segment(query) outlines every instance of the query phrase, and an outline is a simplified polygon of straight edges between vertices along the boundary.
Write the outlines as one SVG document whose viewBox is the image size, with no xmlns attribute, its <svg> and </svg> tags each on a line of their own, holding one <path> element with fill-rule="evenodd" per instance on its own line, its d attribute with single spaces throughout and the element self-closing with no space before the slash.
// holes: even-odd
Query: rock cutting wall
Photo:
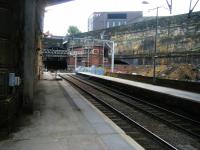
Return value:
<svg viewBox="0 0 200 150">
<path fill-rule="evenodd" d="M 197 64 L 200 63 L 199 59 L 200 47 L 200 12 L 194 12 L 190 17 L 186 14 L 169 17 L 160 17 L 158 21 L 158 26 L 157 49 L 157 55 L 163 59 L 159 60 L 163 62 L 170 61 L 177 62 L 181 62 L 185 63 L 186 59 L 188 63 L 193 63 Z M 144 19 L 144 21 L 139 22 L 129 25 L 94 31 L 78 34 L 73 37 L 85 38 L 83 37 L 92 38 L 100 38 L 101 33 L 104 33 L 104 39 L 114 40 L 116 43 L 115 50 L 116 58 L 119 58 L 129 63 L 134 61 L 134 64 L 140 64 L 151 63 L 151 60 L 154 49 L 155 35 L 155 29 L 156 21 L 154 17 L 150 19 Z M 135 58 L 137 60 L 131 60 Z"/>
</svg>

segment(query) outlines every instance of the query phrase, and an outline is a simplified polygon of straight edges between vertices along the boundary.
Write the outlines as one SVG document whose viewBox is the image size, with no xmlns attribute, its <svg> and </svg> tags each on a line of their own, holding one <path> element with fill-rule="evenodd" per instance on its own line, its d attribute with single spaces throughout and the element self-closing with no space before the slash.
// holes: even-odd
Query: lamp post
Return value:
<svg viewBox="0 0 200 150">
<path fill-rule="evenodd" d="M 108 40 L 104 40 L 105 29 L 104 31 L 100 33 L 100 38 L 103 43 L 103 61 L 102 59 L 103 63 L 103 70 L 104 68 L 104 56 L 105 44 L 112 43 L 112 48 L 109 44 L 108 46 L 110 47 L 111 51 L 111 58 L 112 56 L 111 61 L 111 71 L 113 74 L 114 70 L 114 59 L 115 55 L 114 57 L 115 53 L 114 55 L 115 51 L 115 45 L 114 41 Z"/>
<path fill-rule="evenodd" d="M 104 51 L 105 45 L 103 41 L 103 48 L 102 57 L 103 55 L 102 60 L 102 66 L 104 70 L 104 60 L 105 62 L 104 58 L 104 54 L 105 52 Z"/>
<path fill-rule="evenodd" d="M 156 57 L 157 49 L 157 43 L 158 29 L 158 12 L 160 7 L 157 7 L 155 8 L 150 10 L 155 10 L 156 9 L 156 21 L 155 28 L 154 43 L 154 49 L 152 58 L 153 62 L 153 83 L 157 82 L 156 81 L 156 61 L 157 55 Z M 145 4 L 149 4 L 147 3 L 142 3 Z"/>
<path fill-rule="evenodd" d="M 155 33 L 154 46 L 153 57 L 152 55 L 153 59 L 153 83 L 157 82 L 156 81 L 156 61 L 157 55 L 156 57 L 157 49 L 157 43 L 158 29 L 158 14 L 159 8 L 160 8 L 162 7 L 157 7 L 153 9 L 152 10 L 156 9 L 156 18 Z M 170 4 L 168 0 L 166 0 L 167 3 L 170 11 L 170 15 L 172 11 L 172 0 L 171 1 L 171 2 Z M 149 4 L 149 2 L 147 1 L 142 1 L 142 4 Z"/>
<path fill-rule="evenodd" d="M 75 51 L 75 61 L 74 68 L 74 72 L 76 72 L 77 62 L 76 64 L 77 58 L 77 53 Z M 74 40 L 72 40 L 72 53 L 74 50 Z M 72 39 L 73 39 L 73 38 L 72 37 Z"/>
<path fill-rule="evenodd" d="M 77 53 L 75 53 L 75 71 L 76 73 L 77 63 Z"/>
<path fill-rule="evenodd" d="M 112 43 L 112 56 L 111 69 L 112 74 L 114 71 L 114 58 L 115 48 L 115 44 L 113 40 Z"/>
<path fill-rule="evenodd" d="M 88 46 L 87 52 L 88 56 L 86 57 L 88 58 L 87 61 L 87 67 L 89 67 L 90 61 L 90 51 Z"/>
<path fill-rule="evenodd" d="M 103 52 L 104 50 L 105 44 L 107 44 L 107 47 L 108 45 L 111 50 L 111 71 L 113 74 L 114 70 L 114 65 L 115 53 L 114 55 L 115 51 L 115 42 L 110 40 L 103 40 L 95 39 L 95 40 L 103 42 Z M 104 51 L 103 53 L 103 66 L 104 64 Z"/>
<path fill-rule="evenodd" d="M 158 11 L 159 7 L 156 7 L 156 20 L 155 35 L 154 49 L 153 58 L 153 83 L 157 82 L 156 81 L 156 59 L 157 55 L 156 57 L 157 47 L 157 41 L 158 27 Z"/>
</svg>

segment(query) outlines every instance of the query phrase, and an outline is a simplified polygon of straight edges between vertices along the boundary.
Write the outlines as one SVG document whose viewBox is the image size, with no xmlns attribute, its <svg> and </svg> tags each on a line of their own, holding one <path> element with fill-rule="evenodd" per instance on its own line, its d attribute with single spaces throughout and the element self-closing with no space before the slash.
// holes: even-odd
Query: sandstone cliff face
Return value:
<svg viewBox="0 0 200 150">
<path fill-rule="evenodd" d="M 195 51 L 199 51 L 200 43 L 200 12 L 194 12 L 189 19 L 187 14 L 180 15 L 169 17 L 159 17 L 158 24 L 157 48 L 157 53 L 180 52 L 191 51 L 191 50 Z M 147 54 L 151 54 L 154 49 L 155 33 L 155 29 L 156 21 L 154 17 L 150 19 L 144 19 L 144 21 L 139 22 L 129 25 L 122 26 L 105 29 L 94 31 L 78 34 L 73 37 L 85 38 L 83 37 L 92 38 L 96 38 L 100 39 L 100 34 L 104 32 L 104 39 L 114 40 L 116 43 L 115 51 L 116 49 L 116 55 L 128 55 Z"/>
<path fill-rule="evenodd" d="M 200 22 L 198 19 L 196 23 L 189 22 L 191 23 L 178 25 L 175 24 L 171 25 L 171 24 L 165 27 L 158 27 L 157 44 L 157 53 L 179 52 L 192 51 L 198 51 L 200 47 Z M 137 31 L 130 33 L 120 33 L 120 30 L 113 35 L 111 36 L 111 40 L 113 40 L 117 43 L 116 50 L 116 54 L 123 55 L 149 54 L 154 51 L 155 33 L 155 29 L 147 29 L 149 30 Z M 162 18 L 159 20 L 162 21 Z"/>
</svg>

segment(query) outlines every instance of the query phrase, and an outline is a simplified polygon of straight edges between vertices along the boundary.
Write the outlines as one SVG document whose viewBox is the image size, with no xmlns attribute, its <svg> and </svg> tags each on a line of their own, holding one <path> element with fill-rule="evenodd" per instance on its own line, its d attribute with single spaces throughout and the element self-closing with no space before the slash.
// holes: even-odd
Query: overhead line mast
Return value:
<svg viewBox="0 0 200 150">
<path fill-rule="evenodd" d="M 170 11 L 170 14 L 172 14 L 172 0 L 168 1 L 170 0 L 166 0 L 168 6 Z"/>
<path fill-rule="evenodd" d="M 198 4 L 199 0 L 197 0 L 193 7 L 192 6 L 192 1 L 194 0 L 190 0 L 190 4 L 189 9 L 188 18 L 192 17 L 191 16 L 191 14 L 196 6 Z"/>
</svg>

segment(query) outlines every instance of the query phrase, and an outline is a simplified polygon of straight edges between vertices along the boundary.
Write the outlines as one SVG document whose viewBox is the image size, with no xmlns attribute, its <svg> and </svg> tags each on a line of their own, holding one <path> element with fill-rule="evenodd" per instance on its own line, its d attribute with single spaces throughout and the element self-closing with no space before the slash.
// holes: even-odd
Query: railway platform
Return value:
<svg viewBox="0 0 200 150">
<path fill-rule="evenodd" d="M 200 106 L 200 94 L 198 93 L 190 92 L 171 88 L 160 86 L 144 83 L 123 79 L 112 77 L 99 75 L 95 75 L 90 73 L 80 72 L 79 75 L 81 75 L 89 77 L 89 78 L 102 83 L 116 86 L 121 87 L 122 90 L 126 90 L 132 94 L 144 97 L 143 96 L 148 100 L 156 101 L 162 104 L 169 104 L 171 108 L 172 107 L 178 108 L 187 112 L 192 113 L 190 114 L 199 116 L 200 114 L 199 110 Z"/>
<path fill-rule="evenodd" d="M 144 149 L 139 145 L 132 139 L 128 136 L 117 126 L 108 118 L 77 92 L 73 87 L 63 80 L 55 80 L 51 74 L 46 72 L 44 75 L 44 80 L 42 80 L 38 83 L 34 103 L 34 111 L 33 115 L 27 115 L 23 117 L 17 126 L 17 130 L 7 139 L 0 142 L 0 149 L 3 150 L 72 150 L 129 150 Z"/>
<path fill-rule="evenodd" d="M 133 81 L 128 80 L 124 79 L 117 78 L 106 76 L 99 75 L 95 75 L 90 73 L 81 72 L 80 74 L 86 75 L 99 78 L 102 79 L 112 81 L 126 84 L 132 86 L 140 88 L 147 89 L 153 91 L 162 93 L 178 97 L 186 99 L 191 101 L 200 102 L 200 94 L 198 93 L 190 92 L 182 90 L 179 90 L 171 88 L 160 86 L 144 83 Z"/>
</svg>

